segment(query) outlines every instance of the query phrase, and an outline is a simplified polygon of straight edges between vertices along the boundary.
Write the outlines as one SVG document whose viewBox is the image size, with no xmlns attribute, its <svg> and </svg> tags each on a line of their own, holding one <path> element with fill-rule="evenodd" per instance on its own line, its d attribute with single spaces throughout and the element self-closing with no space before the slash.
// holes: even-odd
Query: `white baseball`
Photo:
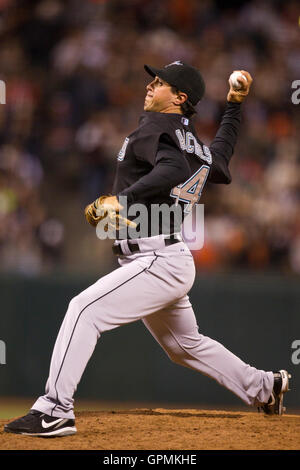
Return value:
<svg viewBox="0 0 300 470">
<path fill-rule="evenodd" d="M 230 75 L 229 80 L 231 84 L 234 89 L 240 89 L 242 86 L 240 82 L 239 83 L 238 78 L 242 78 L 246 80 L 247 82 L 247 78 L 241 72 L 237 71 L 235 71 Z"/>
</svg>

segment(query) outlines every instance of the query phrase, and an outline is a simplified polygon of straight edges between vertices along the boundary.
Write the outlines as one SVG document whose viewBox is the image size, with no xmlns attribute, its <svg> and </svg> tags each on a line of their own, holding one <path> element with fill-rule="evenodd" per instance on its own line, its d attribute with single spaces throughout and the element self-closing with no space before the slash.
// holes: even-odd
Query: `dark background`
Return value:
<svg viewBox="0 0 300 470">
<path fill-rule="evenodd" d="M 126 136 L 135 129 L 143 106 L 147 77 L 143 68 L 144 62 L 159 67 L 179 59 L 199 67 L 206 83 L 206 95 L 197 108 L 195 123 L 200 139 L 208 145 L 215 135 L 224 109 L 230 72 L 239 69 L 249 70 L 254 79 L 252 89 L 243 107 L 243 121 L 237 146 L 231 164 L 232 182 L 230 186 L 207 186 L 201 200 L 205 207 L 205 244 L 202 250 L 193 252 L 198 274 L 191 295 L 200 331 L 218 340 L 247 362 L 265 370 L 287 368 L 293 374 L 292 391 L 287 398 L 288 406 L 298 407 L 299 367 L 291 362 L 291 342 L 300 339 L 299 308 L 300 236 L 300 194 L 299 107 L 291 102 L 292 82 L 300 79 L 299 2 L 258 0 L 233 2 L 185 0 L 97 0 L 45 0 L 33 1 L 1 0 L 0 5 L 0 79 L 6 83 L 6 105 L 0 105 L 0 338 L 6 345 L 7 364 L 0 366 L 0 396 L 38 396 L 43 392 L 55 338 L 70 299 L 102 275 L 117 267 L 109 240 L 100 242 L 82 216 L 86 203 L 111 190 L 118 153 Z M 139 322 L 107 333 L 101 339 L 83 377 L 76 396 L 104 400 L 141 400 L 207 404 L 241 404 L 238 399 L 206 377 L 171 363 Z"/>
</svg>

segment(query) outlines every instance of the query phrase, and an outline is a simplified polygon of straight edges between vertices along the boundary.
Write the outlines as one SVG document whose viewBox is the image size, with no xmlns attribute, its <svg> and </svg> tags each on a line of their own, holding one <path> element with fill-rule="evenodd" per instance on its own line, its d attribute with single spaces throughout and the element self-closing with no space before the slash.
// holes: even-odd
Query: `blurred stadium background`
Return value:
<svg viewBox="0 0 300 470">
<path fill-rule="evenodd" d="M 198 277 L 191 294 L 201 329 L 226 345 L 246 360 L 261 368 L 291 367 L 297 378 L 298 368 L 290 359 L 292 341 L 300 338 L 299 302 L 300 248 L 300 130 L 299 107 L 291 102 L 292 82 L 300 78 L 299 2 L 258 0 L 233 2 L 206 0 L 38 0 L 0 0 L 0 79 L 6 83 L 6 105 L 0 105 L 0 286 L 1 300 L 0 339 L 6 342 L 7 364 L 0 366 L 0 396 L 42 394 L 57 330 L 70 297 L 118 265 L 110 250 L 111 241 L 100 242 L 84 220 L 83 211 L 86 204 L 111 190 L 117 155 L 125 137 L 135 128 L 142 108 L 147 80 L 142 64 L 148 63 L 158 66 L 180 59 L 199 67 L 206 81 L 206 95 L 199 105 L 195 122 L 200 138 L 208 145 L 216 133 L 225 104 L 229 74 L 236 69 L 247 69 L 254 78 L 252 90 L 243 107 L 243 123 L 231 168 L 233 183 L 229 186 L 206 186 L 201 202 L 205 204 L 205 247 L 194 254 Z M 172 400 L 232 403 L 233 398 L 206 379 L 172 365 L 139 325 L 129 325 L 104 337 L 79 388 L 79 396 L 103 399 Z"/>
</svg>

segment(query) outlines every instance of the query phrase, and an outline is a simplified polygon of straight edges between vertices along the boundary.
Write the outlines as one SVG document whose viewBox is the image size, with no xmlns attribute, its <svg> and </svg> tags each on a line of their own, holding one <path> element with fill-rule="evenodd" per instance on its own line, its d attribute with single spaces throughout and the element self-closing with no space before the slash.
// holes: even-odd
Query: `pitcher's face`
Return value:
<svg viewBox="0 0 300 470">
<path fill-rule="evenodd" d="M 147 92 L 145 99 L 144 106 L 144 110 L 146 111 L 163 112 L 177 105 L 176 101 L 178 97 L 177 93 L 172 93 L 172 87 L 168 83 L 156 76 L 152 82 L 148 84 L 146 88 Z M 178 107 L 178 112 L 180 112 L 180 107 Z"/>
</svg>

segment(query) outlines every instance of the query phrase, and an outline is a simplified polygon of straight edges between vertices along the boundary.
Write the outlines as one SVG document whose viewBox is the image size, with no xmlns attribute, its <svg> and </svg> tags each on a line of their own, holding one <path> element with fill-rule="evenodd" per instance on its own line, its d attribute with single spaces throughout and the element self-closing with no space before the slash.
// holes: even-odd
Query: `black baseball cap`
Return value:
<svg viewBox="0 0 300 470">
<path fill-rule="evenodd" d="M 202 98 L 205 91 L 205 84 L 202 76 L 197 69 L 178 60 L 167 65 L 162 70 L 148 65 L 144 65 L 145 70 L 153 77 L 157 76 L 165 81 L 170 85 L 175 87 L 182 92 L 186 93 L 190 102 L 195 106 Z"/>
</svg>

